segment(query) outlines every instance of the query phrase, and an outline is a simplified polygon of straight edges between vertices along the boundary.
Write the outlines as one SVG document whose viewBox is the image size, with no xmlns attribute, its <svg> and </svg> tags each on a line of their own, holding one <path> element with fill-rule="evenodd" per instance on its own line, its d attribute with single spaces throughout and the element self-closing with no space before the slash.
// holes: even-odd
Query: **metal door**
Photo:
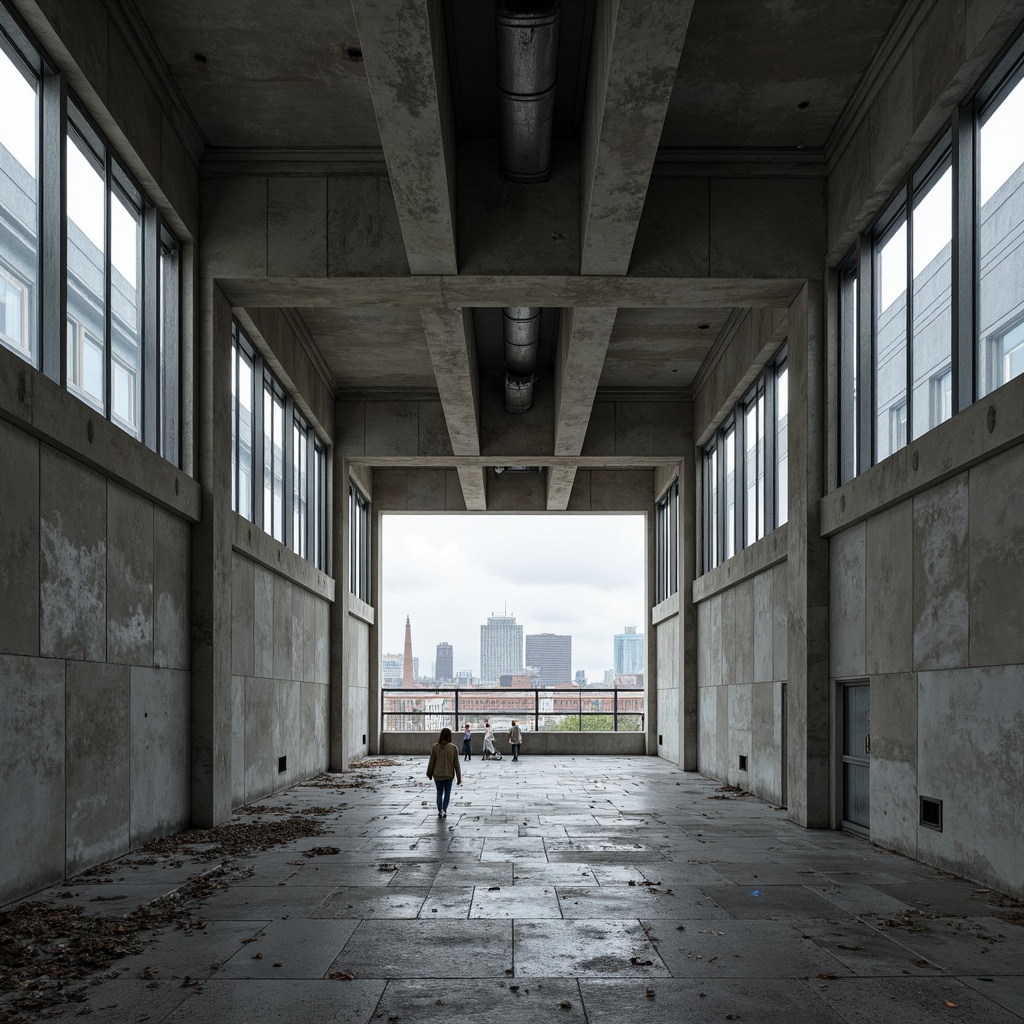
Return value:
<svg viewBox="0 0 1024 1024">
<path fill-rule="evenodd" d="M 866 829 L 870 828 L 870 799 L 869 776 L 870 754 L 870 718 L 869 685 L 865 683 L 844 684 L 843 691 L 843 747 L 842 760 L 843 782 L 843 823 Z"/>
</svg>

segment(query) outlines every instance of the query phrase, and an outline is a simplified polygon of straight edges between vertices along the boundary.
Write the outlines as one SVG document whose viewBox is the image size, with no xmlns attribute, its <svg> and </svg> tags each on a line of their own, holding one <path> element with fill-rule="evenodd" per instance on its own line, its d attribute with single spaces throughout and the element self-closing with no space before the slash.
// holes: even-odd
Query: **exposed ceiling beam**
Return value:
<svg viewBox="0 0 1024 1024">
<path fill-rule="evenodd" d="M 483 512 L 487 510 L 486 489 L 486 467 L 458 465 L 457 470 L 462 489 L 467 511 Z"/>
<path fill-rule="evenodd" d="M 547 487 L 546 500 L 546 510 L 551 511 L 563 511 L 567 509 L 577 471 L 577 466 L 571 465 L 569 466 L 553 466 L 548 468 L 546 472 L 546 483 Z"/>
<path fill-rule="evenodd" d="M 457 456 L 480 456 L 479 406 L 479 377 L 470 308 L 431 308 L 421 310 L 421 318 L 453 452 Z M 486 496 L 481 472 L 460 469 L 459 473 L 467 509 L 480 512 L 486 509 Z"/>
<path fill-rule="evenodd" d="M 367 76 L 409 262 L 411 274 L 457 274 L 455 233 L 454 124 L 444 45 L 445 36 L 440 3 L 411 4 L 402 0 L 352 0 Z"/>
<path fill-rule="evenodd" d="M 637 232 L 692 9 L 693 0 L 620 0 L 598 5 L 595 23 L 581 144 L 582 165 L 581 274 L 626 274 Z"/>
</svg>

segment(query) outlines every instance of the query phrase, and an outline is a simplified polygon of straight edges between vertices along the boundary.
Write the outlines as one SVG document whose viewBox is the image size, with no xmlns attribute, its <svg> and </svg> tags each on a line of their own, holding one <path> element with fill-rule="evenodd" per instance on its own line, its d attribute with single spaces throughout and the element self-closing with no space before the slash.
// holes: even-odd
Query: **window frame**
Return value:
<svg viewBox="0 0 1024 1024">
<path fill-rule="evenodd" d="M 679 514 L 680 490 L 678 476 L 656 503 L 655 524 L 655 604 L 659 604 L 679 591 Z"/>
<path fill-rule="evenodd" d="M 349 521 L 348 525 L 349 591 L 354 597 L 368 604 L 372 604 L 371 597 L 370 547 L 372 536 L 372 502 L 362 491 L 351 477 L 349 483 Z"/>
</svg>

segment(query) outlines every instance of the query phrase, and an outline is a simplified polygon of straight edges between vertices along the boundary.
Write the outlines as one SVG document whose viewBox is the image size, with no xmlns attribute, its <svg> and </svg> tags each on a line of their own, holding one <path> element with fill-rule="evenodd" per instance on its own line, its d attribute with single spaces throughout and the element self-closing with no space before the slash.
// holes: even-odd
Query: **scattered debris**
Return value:
<svg viewBox="0 0 1024 1024">
<path fill-rule="evenodd" d="M 147 842 L 144 848 L 153 854 L 178 854 L 190 857 L 195 861 L 212 861 L 232 857 L 243 857 L 259 851 L 285 845 L 293 840 L 323 835 L 326 831 L 320 823 L 307 817 L 293 815 L 281 820 L 246 822 L 230 822 L 207 829 L 191 829 Z"/>
<path fill-rule="evenodd" d="M 329 980 L 356 980 L 356 974 L 351 971 L 337 971 L 329 974 L 328 976 Z"/>
<path fill-rule="evenodd" d="M 319 856 L 326 856 L 339 854 L 341 851 L 339 847 L 331 846 L 316 846 L 303 851 L 303 856 L 307 858 L 311 858 Z"/>
</svg>

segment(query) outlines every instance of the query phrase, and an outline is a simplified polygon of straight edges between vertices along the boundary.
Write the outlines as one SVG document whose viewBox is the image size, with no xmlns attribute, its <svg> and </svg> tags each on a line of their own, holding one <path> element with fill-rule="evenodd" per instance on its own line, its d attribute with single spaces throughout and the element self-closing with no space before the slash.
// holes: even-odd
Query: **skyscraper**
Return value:
<svg viewBox="0 0 1024 1024">
<path fill-rule="evenodd" d="M 554 686 L 572 681 L 571 658 L 572 636 L 547 633 L 525 635 L 525 658 L 528 669 L 537 669 L 534 679 L 534 686 Z"/>
<path fill-rule="evenodd" d="M 523 661 L 523 627 L 517 624 L 514 616 L 492 616 L 488 618 L 487 624 L 481 625 L 480 672 L 480 680 L 483 685 L 495 685 L 501 675 L 522 675 L 524 670 Z"/>
<path fill-rule="evenodd" d="M 412 651 L 411 628 L 409 616 L 407 616 L 405 631 L 405 639 L 404 650 L 402 683 L 403 687 L 412 687 L 414 678 L 414 665 Z"/>
<path fill-rule="evenodd" d="M 614 669 L 615 675 L 630 675 L 644 673 L 644 634 L 637 634 L 636 627 L 627 625 L 624 633 L 614 635 Z"/>
<path fill-rule="evenodd" d="M 401 684 L 403 675 L 403 659 L 401 655 L 395 654 L 385 654 L 382 659 L 382 681 L 385 686 L 396 686 Z"/>
<path fill-rule="evenodd" d="M 445 682 L 450 681 L 454 678 L 453 665 L 453 649 L 451 644 L 446 642 L 442 642 L 437 645 L 436 652 L 435 679 L 440 682 Z"/>
</svg>

